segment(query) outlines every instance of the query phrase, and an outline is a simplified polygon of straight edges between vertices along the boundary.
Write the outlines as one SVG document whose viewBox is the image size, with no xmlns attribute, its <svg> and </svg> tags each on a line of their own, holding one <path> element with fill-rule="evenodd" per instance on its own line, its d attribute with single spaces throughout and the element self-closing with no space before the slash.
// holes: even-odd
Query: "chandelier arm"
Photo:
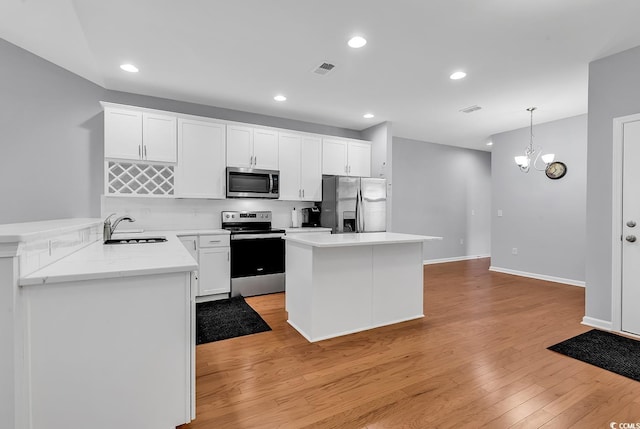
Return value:
<svg viewBox="0 0 640 429">
<path fill-rule="evenodd" d="M 534 168 L 538 171 L 545 171 L 547 166 L 544 163 L 542 168 L 538 168 L 537 163 L 538 165 L 538 161 L 540 158 L 542 153 L 542 149 L 540 145 L 537 149 L 537 155 L 533 163 Z"/>
</svg>

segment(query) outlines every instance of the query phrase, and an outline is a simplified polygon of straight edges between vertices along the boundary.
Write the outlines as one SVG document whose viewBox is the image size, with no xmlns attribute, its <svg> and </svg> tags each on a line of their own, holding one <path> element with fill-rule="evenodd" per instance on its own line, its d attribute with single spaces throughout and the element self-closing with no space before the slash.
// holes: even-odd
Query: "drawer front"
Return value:
<svg viewBox="0 0 640 429">
<path fill-rule="evenodd" d="M 199 235 L 199 247 L 203 248 L 218 247 L 228 247 L 230 244 L 230 239 L 229 235 Z"/>
</svg>

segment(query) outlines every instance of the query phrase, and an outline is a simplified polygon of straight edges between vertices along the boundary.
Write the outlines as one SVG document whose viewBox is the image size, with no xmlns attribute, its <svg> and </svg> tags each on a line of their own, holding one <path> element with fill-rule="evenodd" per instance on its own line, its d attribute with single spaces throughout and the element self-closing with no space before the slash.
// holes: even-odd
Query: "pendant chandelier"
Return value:
<svg viewBox="0 0 640 429">
<path fill-rule="evenodd" d="M 542 155 L 542 148 L 539 146 L 534 149 L 533 140 L 533 112 L 537 107 L 531 107 L 525 110 L 530 112 L 531 119 L 530 122 L 530 141 L 528 146 L 525 148 L 525 155 L 515 156 L 515 161 L 522 172 L 527 173 L 529 172 L 531 165 L 538 171 L 545 171 L 549 165 L 555 160 L 555 154 L 546 154 Z M 539 168 L 538 162 L 541 157 L 543 165 Z"/>
</svg>

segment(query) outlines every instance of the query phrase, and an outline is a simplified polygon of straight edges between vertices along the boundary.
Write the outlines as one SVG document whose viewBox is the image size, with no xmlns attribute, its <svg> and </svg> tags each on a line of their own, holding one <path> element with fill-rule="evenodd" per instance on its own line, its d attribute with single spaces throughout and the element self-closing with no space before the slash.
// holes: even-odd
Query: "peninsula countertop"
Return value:
<svg viewBox="0 0 640 429">
<path fill-rule="evenodd" d="M 373 232 L 369 233 L 326 234 L 298 234 L 285 237 L 288 242 L 298 243 L 314 247 L 333 247 L 356 246 L 405 243 L 420 242 L 436 240 L 442 240 L 443 237 L 427 236 L 389 232 Z"/>
<path fill-rule="evenodd" d="M 21 286 L 98 279 L 102 279 L 192 271 L 198 269 L 197 263 L 174 234 L 166 234 L 167 242 L 152 243 L 105 245 L 99 240 L 52 264 L 21 278 L 19 282 Z"/>
</svg>

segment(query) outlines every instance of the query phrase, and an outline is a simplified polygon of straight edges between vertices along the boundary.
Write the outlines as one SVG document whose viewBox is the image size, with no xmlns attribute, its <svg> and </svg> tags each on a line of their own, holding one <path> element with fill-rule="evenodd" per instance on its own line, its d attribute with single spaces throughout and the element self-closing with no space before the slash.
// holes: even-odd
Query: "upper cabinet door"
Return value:
<svg viewBox="0 0 640 429">
<path fill-rule="evenodd" d="M 371 146 L 369 143 L 365 143 L 350 141 L 348 144 L 348 159 L 349 163 L 348 174 L 351 176 L 370 177 L 371 173 Z"/>
<path fill-rule="evenodd" d="M 279 133 L 279 169 L 280 173 L 279 182 L 280 200 L 296 201 L 301 200 L 302 196 L 301 180 L 301 145 L 302 139 L 300 135 L 293 134 Z"/>
<path fill-rule="evenodd" d="M 327 175 L 348 175 L 347 147 L 347 142 L 343 140 L 331 139 L 325 139 L 322 140 L 322 174 Z"/>
<path fill-rule="evenodd" d="M 142 125 L 142 112 L 138 111 L 119 109 L 106 108 L 104 112 L 105 125 L 104 150 L 104 156 L 107 158 L 116 158 L 123 159 L 140 160 L 142 156 L 142 138 L 143 134 Z"/>
<path fill-rule="evenodd" d="M 301 176 L 302 200 L 307 201 L 322 201 L 322 141 L 320 137 L 303 136 L 301 146 L 301 168 L 300 172 Z"/>
<path fill-rule="evenodd" d="M 253 168 L 269 170 L 278 170 L 278 135 L 277 131 L 257 128 L 253 130 Z"/>
<path fill-rule="evenodd" d="M 231 125 L 227 125 L 227 165 L 232 167 L 249 168 L 253 168 L 253 129 L 245 126 Z"/>
<path fill-rule="evenodd" d="M 202 121 L 182 119 L 178 119 L 178 145 L 179 161 L 177 166 L 175 183 L 176 191 L 176 197 L 183 198 L 225 198 L 225 189 L 226 145 L 225 134 L 226 128 L 224 124 Z"/>
<path fill-rule="evenodd" d="M 150 161 L 154 161 L 174 163 L 177 161 L 177 122 L 175 116 L 163 115 L 143 112 L 143 153 L 142 159 Z"/>
</svg>

